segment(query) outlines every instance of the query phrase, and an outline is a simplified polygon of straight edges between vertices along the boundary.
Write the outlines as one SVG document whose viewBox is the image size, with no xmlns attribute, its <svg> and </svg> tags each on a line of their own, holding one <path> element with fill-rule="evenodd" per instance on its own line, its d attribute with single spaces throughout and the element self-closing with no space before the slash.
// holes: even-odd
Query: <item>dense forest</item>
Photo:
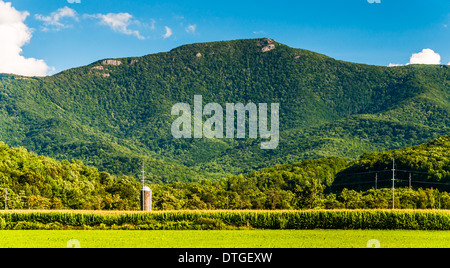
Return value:
<svg viewBox="0 0 450 268">
<path fill-rule="evenodd" d="M 164 53 L 153 54 L 141 57 L 100 60 L 89 65 L 68 70 L 49 77 L 24 77 L 12 75 L 0 75 L 0 140 L 13 147 L 19 147 L 60 160 L 80 160 L 87 165 L 97 167 L 99 171 L 137 177 L 143 160 L 154 183 L 163 183 L 217 180 L 234 175 L 249 174 L 260 169 L 312 159 L 336 157 L 352 160 L 363 154 L 413 146 L 449 133 L 450 90 L 450 66 L 409 66 L 391 68 L 350 63 L 337 60 L 310 51 L 292 48 L 270 39 L 265 38 L 184 45 Z M 224 107 L 226 103 L 280 103 L 280 142 L 277 150 L 260 150 L 261 139 L 173 139 L 170 128 L 175 118 L 171 113 L 171 106 L 181 102 L 193 105 L 194 95 L 202 95 L 204 103 L 218 103 Z"/>
<path fill-rule="evenodd" d="M 383 152 L 363 154 L 359 159 L 352 161 L 336 157 L 302 161 L 297 163 L 277 165 L 247 174 L 234 175 L 218 180 L 201 180 L 196 182 L 148 183 L 153 191 L 154 210 L 207 209 L 264 209 L 367 208 L 392 208 L 392 192 L 389 185 L 383 185 L 381 174 L 379 187 L 375 188 L 372 174 L 390 172 L 391 162 L 396 159 L 396 171 L 395 208 L 435 208 L 450 209 L 450 194 L 447 192 L 450 186 L 450 136 L 443 136 L 430 142 L 413 147 Z M 61 161 L 29 152 L 23 148 L 11 148 L 0 142 L 0 201 L 4 202 L 7 188 L 7 209 L 84 209 L 139 210 L 139 195 L 141 186 L 133 176 L 114 176 L 85 165 L 80 161 Z M 406 170 L 415 175 L 411 187 L 402 183 L 403 179 L 399 174 Z"/>
<path fill-rule="evenodd" d="M 125 210 L 134 210 L 139 209 L 139 195 L 140 185 L 133 177 L 125 176 L 113 176 L 105 172 L 99 172 L 96 168 L 84 165 L 81 161 L 58 161 L 52 158 L 37 155 L 22 148 L 11 148 L 0 142 L 0 191 L 1 203 L 5 204 L 5 199 L 9 209 L 80 209 L 97 210 L 102 209 Z M 0 208 L 5 209 L 4 205 Z"/>
<path fill-rule="evenodd" d="M 232 176 L 217 182 L 202 181 L 201 183 L 177 183 L 165 185 L 153 185 L 156 199 L 155 204 L 158 209 L 302 209 L 325 208 L 329 209 L 344 208 L 352 209 L 361 208 L 392 208 L 392 163 L 396 160 L 394 207 L 399 208 L 433 208 L 450 209 L 450 136 L 443 136 L 437 139 L 418 146 L 383 152 L 363 154 L 359 159 L 350 162 L 340 158 L 329 158 L 313 160 L 307 160 L 294 164 L 277 165 L 271 168 L 262 169 L 247 175 Z M 410 187 L 404 174 L 413 174 Z M 375 173 L 379 173 L 378 187 L 375 186 L 374 177 Z"/>
</svg>

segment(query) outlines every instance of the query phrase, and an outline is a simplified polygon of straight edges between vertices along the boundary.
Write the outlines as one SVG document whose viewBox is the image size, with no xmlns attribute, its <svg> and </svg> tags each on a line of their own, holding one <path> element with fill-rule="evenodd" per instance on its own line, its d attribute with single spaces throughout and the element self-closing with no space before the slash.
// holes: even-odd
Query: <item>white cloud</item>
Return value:
<svg viewBox="0 0 450 268">
<path fill-rule="evenodd" d="M 57 31 L 61 30 L 63 28 L 68 28 L 73 27 L 72 25 L 68 25 L 61 22 L 62 19 L 67 18 L 71 18 L 77 21 L 78 21 L 78 16 L 76 11 L 68 7 L 64 7 L 59 9 L 54 12 L 51 13 L 50 16 L 45 16 L 38 14 L 34 15 L 36 19 L 44 22 L 44 26 L 42 28 L 43 31 L 51 31 L 49 30 Z"/>
<path fill-rule="evenodd" d="M 0 0 L 0 73 L 9 73 L 27 76 L 43 76 L 47 75 L 51 68 L 42 60 L 31 58 L 26 58 L 21 55 L 22 51 L 22 47 L 30 41 L 32 37 L 32 33 L 31 31 L 24 22 L 30 14 L 26 11 L 21 12 L 12 7 L 10 2 L 6 3 Z"/>
<path fill-rule="evenodd" d="M 164 39 L 169 38 L 171 35 L 172 37 L 173 32 L 172 29 L 167 26 L 165 26 L 165 28 L 166 32 L 163 36 Z"/>
<path fill-rule="evenodd" d="M 402 64 L 395 64 L 391 63 L 387 66 L 390 67 L 396 67 L 405 66 Z"/>
<path fill-rule="evenodd" d="M 410 56 L 410 61 L 405 65 L 416 64 L 441 65 L 441 57 L 439 53 L 437 53 L 431 49 L 427 48 L 418 53 L 413 53 L 411 57 Z M 395 64 L 391 63 L 387 66 L 390 67 L 405 66 L 402 64 Z M 447 64 L 450 65 L 450 62 Z"/>
<path fill-rule="evenodd" d="M 133 20 L 133 16 L 128 13 L 107 13 L 109 14 L 84 15 L 84 17 L 99 19 L 101 24 L 109 26 L 113 31 L 128 35 L 135 35 L 138 39 L 142 40 L 146 39 L 140 33 L 140 32 L 136 30 L 132 30 L 128 28 L 131 24 L 140 24 L 140 22 Z"/>
<path fill-rule="evenodd" d="M 196 24 L 192 25 L 187 25 L 189 26 L 185 28 L 186 32 L 189 33 L 195 33 L 197 26 Z"/>
<path fill-rule="evenodd" d="M 437 65 L 441 64 L 441 56 L 437 53 L 435 52 L 431 49 L 423 49 L 420 53 L 415 53 L 411 56 L 409 64 L 437 64 Z"/>
<path fill-rule="evenodd" d="M 260 31 L 253 31 L 253 34 L 258 35 L 264 35 L 268 34 L 264 31 L 262 30 L 258 30 Z"/>
<path fill-rule="evenodd" d="M 155 19 L 151 19 L 151 23 L 150 28 L 151 30 L 155 30 L 156 20 Z"/>
</svg>

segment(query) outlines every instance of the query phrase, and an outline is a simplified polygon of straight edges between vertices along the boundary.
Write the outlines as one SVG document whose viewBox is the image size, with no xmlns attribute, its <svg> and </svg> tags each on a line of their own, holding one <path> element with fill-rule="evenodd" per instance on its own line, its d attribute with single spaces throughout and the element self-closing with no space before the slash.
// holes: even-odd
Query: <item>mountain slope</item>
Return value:
<svg viewBox="0 0 450 268">
<path fill-rule="evenodd" d="M 137 175 L 143 158 L 155 181 L 188 180 L 214 178 L 251 171 L 278 163 L 293 163 L 304 159 L 336 156 L 354 158 L 364 152 L 380 151 L 415 145 L 449 132 L 450 118 L 450 68 L 446 66 L 410 66 L 391 68 L 357 64 L 339 61 L 310 51 L 292 48 L 269 39 L 253 39 L 185 45 L 166 53 L 153 54 L 138 58 L 127 58 L 102 60 L 86 66 L 65 71 L 51 77 L 31 78 L 3 75 L 0 79 L 0 139 L 13 146 L 23 146 L 38 153 L 62 159 L 76 158 L 112 173 Z M 226 103 L 280 103 L 280 144 L 276 150 L 260 150 L 260 139 L 177 139 L 171 136 L 170 128 L 175 117 L 170 115 L 173 104 L 184 102 L 193 106 L 194 95 L 203 95 L 203 103 L 218 103 L 224 107 Z"/>
<path fill-rule="evenodd" d="M 359 159 L 351 162 L 347 168 L 342 170 L 336 174 L 333 190 L 338 190 L 343 188 L 362 189 L 366 190 L 374 187 L 375 173 L 377 177 L 377 186 L 380 188 L 384 187 L 388 188 L 392 187 L 392 168 L 395 158 L 395 183 L 396 187 L 408 187 L 410 178 L 412 188 L 434 188 L 445 191 L 449 191 L 450 171 L 450 136 L 446 135 L 431 141 L 416 146 L 382 152 L 368 153 L 363 154 Z"/>
</svg>

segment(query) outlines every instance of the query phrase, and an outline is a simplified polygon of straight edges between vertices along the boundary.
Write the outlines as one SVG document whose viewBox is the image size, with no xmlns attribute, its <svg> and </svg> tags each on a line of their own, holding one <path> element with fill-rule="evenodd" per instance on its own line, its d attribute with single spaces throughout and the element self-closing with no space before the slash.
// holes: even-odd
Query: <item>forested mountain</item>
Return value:
<svg viewBox="0 0 450 268">
<path fill-rule="evenodd" d="M 147 173 L 153 182 L 191 181 L 202 179 L 217 179 L 281 164 L 299 162 L 304 159 L 331 157 L 355 158 L 365 152 L 374 152 L 416 145 L 449 133 L 450 117 L 450 66 L 437 66 L 413 65 L 391 68 L 350 63 L 337 60 L 310 51 L 295 49 L 269 39 L 252 39 L 185 45 L 164 53 L 153 54 L 142 57 L 100 60 L 87 66 L 71 69 L 49 77 L 31 78 L 9 75 L 0 75 L 0 140 L 12 146 L 22 146 L 37 153 L 60 159 L 77 159 L 113 174 L 138 175 L 142 160 L 145 160 Z M 173 104 L 184 102 L 193 106 L 194 95 L 202 95 L 204 104 L 217 103 L 225 107 L 227 103 L 280 103 L 280 143 L 276 150 L 260 150 L 261 139 L 174 139 L 171 134 L 171 124 L 177 117 L 170 115 Z"/>
</svg>

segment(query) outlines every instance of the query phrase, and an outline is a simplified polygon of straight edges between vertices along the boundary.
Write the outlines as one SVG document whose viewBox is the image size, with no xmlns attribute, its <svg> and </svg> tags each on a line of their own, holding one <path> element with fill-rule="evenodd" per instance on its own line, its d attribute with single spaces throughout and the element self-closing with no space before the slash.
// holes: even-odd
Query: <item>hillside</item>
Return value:
<svg viewBox="0 0 450 268">
<path fill-rule="evenodd" d="M 297 163 L 278 165 L 249 173 L 232 176 L 215 181 L 156 183 L 150 185 L 153 191 L 153 202 L 155 210 L 203 209 L 282 209 L 329 208 L 389 208 L 391 204 L 391 165 L 394 157 L 396 161 L 396 195 L 398 207 L 409 208 L 435 208 L 438 201 L 441 208 L 450 208 L 450 136 L 442 136 L 435 140 L 417 146 L 383 152 L 364 154 L 356 160 L 349 162 L 341 158 L 326 158 L 302 161 Z M 11 148 L 0 142 L 0 200 L 5 201 L 6 188 L 8 188 L 8 209 L 33 209 L 136 210 L 139 206 L 139 194 L 140 184 L 134 178 L 126 176 L 117 177 L 85 165 L 79 161 L 58 161 L 49 157 L 39 156 L 22 148 Z M 412 189 L 408 189 L 408 183 L 405 174 L 406 169 L 412 176 Z M 378 189 L 374 190 L 374 173 L 379 174 Z"/>
<path fill-rule="evenodd" d="M 5 200 L 7 200 L 7 209 L 76 209 L 93 210 L 106 209 L 133 210 L 139 208 L 139 194 L 140 184 L 134 178 L 125 176 L 120 177 L 112 176 L 105 172 L 99 172 L 96 168 L 87 166 L 79 161 L 58 161 L 52 158 L 37 155 L 22 148 L 11 148 L 0 142 L 0 189 L 1 209 L 5 208 Z"/>
<path fill-rule="evenodd" d="M 360 158 L 350 163 L 348 167 L 336 174 L 336 178 L 334 182 L 335 187 L 332 187 L 335 191 L 343 188 L 343 187 L 362 190 L 374 187 L 375 174 L 377 174 L 378 183 L 378 187 L 392 187 L 392 168 L 395 158 L 395 177 L 397 187 L 402 187 L 409 186 L 409 179 L 411 175 L 411 186 L 414 188 L 436 188 L 445 191 L 450 191 L 450 136 L 443 136 L 429 142 L 415 146 L 383 152 L 367 153 L 363 154 Z"/>
<path fill-rule="evenodd" d="M 443 136 L 432 141 L 417 146 L 383 152 L 363 154 L 359 159 L 350 162 L 341 158 L 326 158 L 302 161 L 297 163 L 279 165 L 214 181 L 156 183 L 149 185 L 153 191 L 153 206 L 155 210 L 208 209 L 251 209 L 360 208 L 390 208 L 392 199 L 390 175 L 392 159 L 396 159 L 396 207 L 401 208 L 450 208 L 450 136 Z M 78 161 L 58 161 L 52 158 L 37 155 L 22 148 L 11 148 L 0 142 L 0 200 L 5 200 L 5 188 L 8 188 L 8 209 L 92 209 L 135 210 L 139 208 L 139 190 L 141 186 L 134 178 L 126 176 L 117 177 L 85 165 Z M 412 174 L 412 189 L 408 189 L 408 184 L 403 175 L 405 170 Z M 373 177 L 376 171 L 379 175 L 378 187 L 375 191 Z"/>
<path fill-rule="evenodd" d="M 157 209 L 305 209 L 319 208 L 338 209 L 344 208 L 357 209 L 377 208 L 385 209 L 392 208 L 392 160 L 396 159 L 395 186 L 395 207 L 413 209 L 435 208 L 450 209 L 450 136 L 443 136 L 432 141 L 416 146 L 382 152 L 364 154 L 356 160 L 349 162 L 341 158 L 327 158 L 311 160 L 305 160 L 297 163 L 278 165 L 253 172 L 248 174 L 228 177 L 216 182 L 204 181 L 200 183 L 187 183 L 157 184 L 151 186 L 155 194 L 154 204 Z M 410 172 L 412 176 L 412 182 L 410 190 L 407 176 Z M 378 174 L 378 185 L 375 186 L 374 175 Z"/>
<path fill-rule="evenodd" d="M 269 39 L 251 39 L 186 45 L 176 48 L 169 52 L 148 55 L 143 57 L 101 60 L 86 66 L 65 71 L 49 77 L 33 78 L 5 75 L 0 76 L 0 140 L 12 146 L 22 146 L 39 154 L 48 155 L 57 159 L 77 159 L 113 174 L 137 175 L 140 169 L 141 161 L 145 159 L 147 171 L 154 182 L 189 181 L 205 178 L 213 179 L 249 172 L 277 164 L 294 163 L 302 160 L 326 157 L 341 157 L 352 160 L 365 152 L 374 152 L 413 146 L 449 133 L 450 117 L 450 68 L 446 66 L 410 66 L 390 68 L 342 62 L 314 52 L 292 48 Z M 260 139 L 174 139 L 171 135 L 170 127 L 176 117 L 171 116 L 171 106 L 182 101 L 193 105 L 194 95 L 203 95 L 203 103 L 218 103 L 224 107 L 226 103 L 280 103 L 280 144 L 276 150 L 260 150 Z"/>
</svg>

